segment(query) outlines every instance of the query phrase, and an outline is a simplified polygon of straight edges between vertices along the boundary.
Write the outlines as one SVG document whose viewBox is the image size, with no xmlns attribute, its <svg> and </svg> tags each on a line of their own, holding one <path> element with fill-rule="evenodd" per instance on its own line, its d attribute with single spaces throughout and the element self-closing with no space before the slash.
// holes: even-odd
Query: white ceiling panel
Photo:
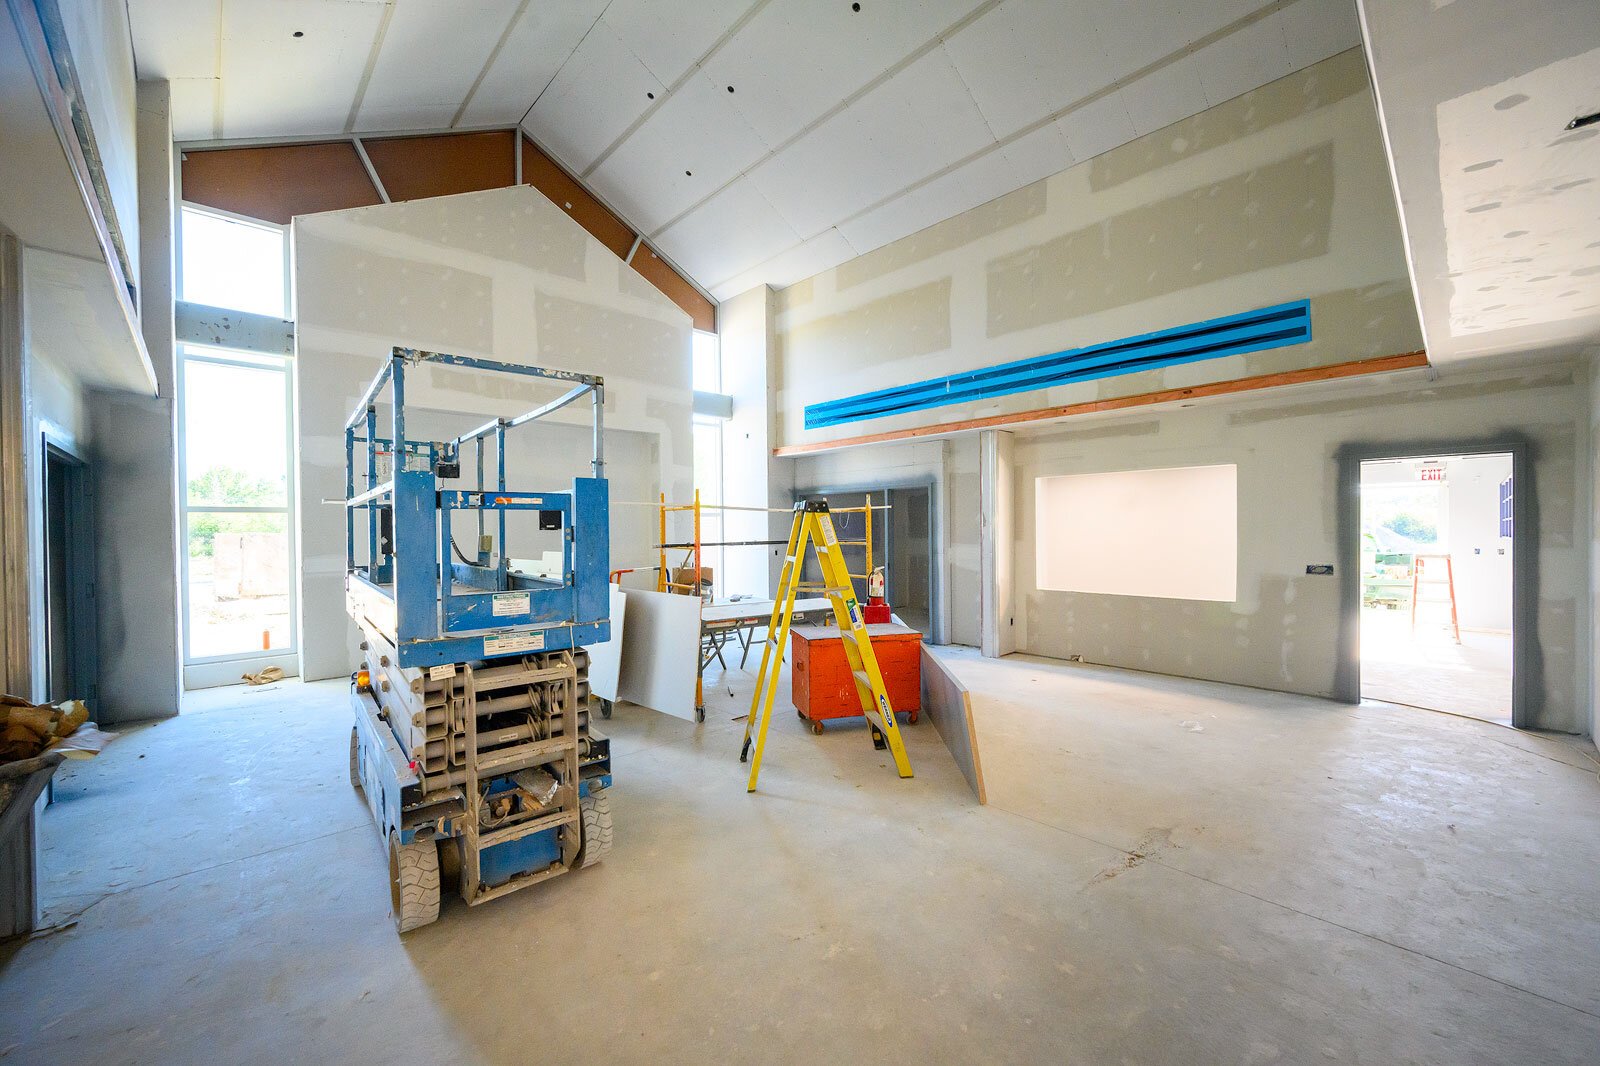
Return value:
<svg viewBox="0 0 1600 1066">
<path fill-rule="evenodd" d="M 872 139 L 873 131 L 862 125 L 848 109 L 828 120 L 778 155 L 751 170 L 750 177 L 800 237 L 815 235 L 840 220 L 903 187 L 907 182 L 898 175 L 895 164 L 881 155 Z"/>
<path fill-rule="evenodd" d="M 1012 191 L 1032 182 L 1022 180 L 1015 166 L 1003 150 L 996 150 L 841 224 L 839 228 L 858 252 L 865 252 L 912 234 L 1004 194 L 994 190 Z"/>
<path fill-rule="evenodd" d="M 758 285 L 766 284 L 782 288 L 845 262 L 859 254 L 837 229 L 830 229 L 747 271 L 714 285 L 710 290 L 712 297 L 720 301 L 732 298 Z"/>
<path fill-rule="evenodd" d="M 913 192 L 925 214 L 921 228 L 976 207 L 1027 183 L 1020 181 L 1014 167 L 1003 151 L 994 151 L 969 162 L 958 168 L 942 175 Z"/>
<path fill-rule="evenodd" d="M 946 47 L 996 136 L 1002 137 L 1047 116 L 1115 80 L 1122 72 L 1112 69 L 1094 28 L 1096 4 L 1091 0 L 1008 0 L 946 41 Z"/>
<path fill-rule="evenodd" d="M 460 9 L 455 0 L 409 0 L 395 6 L 356 120 L 356 129 L 363 131 L 439 128 L 450 124 L 518 8 L 519 0 L 476 0 L 471 18 L 450 17 Z M 439 26 L 449 21 L 452 32 L 440 34 Z"/>
<path fill-rule="evenodd" d="M 1004 146 L 1001 150 L 1014 171 L 1019 188 L 1059 172 L 1073 165 L 1076 160 L 1058 123 L 1048 123 Z"/>
<path fill-rule="evenodd" d="M 1358 43 L 1353 0 L 1150 0 L 866 0 L 859 6 L 814 0 L 358 0 L 127 0 L 140 77 L 172 79 L 175 132 L 181 140 L 342 133 L 359 90 L 358 132 L 520 123 L 545 150 L 585 181 L 703 285 L 784 284 L 1048 176 Z M 1183 50 L 1230 26 L 1239 28 L 1190 57 Z M 1102 91 L 1106 96 L 1064 115 L 1062 111 Z"/>
<path fill-rule="evenodd" d="M 670 85 L 688 71 L 757 0 L 695 0 L 691 3 L 663 3 L 659 0 L 613 0 L 604 11 L 604 21 L 661 82 Z"/>
<path fill-rule="evenodd" d="M 1127 109 L 1119 92 L 1110 94 L 1060 117 L 1055 124 L 1064 137 L 1074 158 L 1079 161 L 1084 161 L 1133 140 L 1136 135 Z"/>
<path fill-rule="evenodd" d="M 1211 105 L 1216 105 L 1289 74 L 1293 70 L 1278 13 L 1274 12 L 1196 53 L 1205 94 Z"/>
<path fill-rule="evenodd" d="M 841 222 L 838 227 L 853 247 L 861 253 L 877 248 L 915 232 L 931 224 L 928 210 L 919 200 L 915 192 L 909 192 L 871 209 L 864 213 Z"/>
<path fill-rule="evenodd" d="M 1086 20 L 1092 23 L 1099 49 L 1105 56 L 1115 79 L 1123 77 L 1183 49 L 1198 37 L 1226 22 L 1229 18 L 1225 5 L 1186 2 L 1182 0 L 1145 0 L 1134 13 L 1127 4 L 1104 3 L 1096 5 L 1089 12 Z M 1266 0 L 1243 0 L 1247 7 L 1254 7 Z"/>
<path fill-rule="evenodd" d="M 944 50 L 936 49 L 910 65 L 754 171 L 751 175 L 800 235 L 812 235 L 959 160 L 993 142 L 992 135 Z"/>
<path fill-rule="evenodd" d="M 549 84 L 606 7 L 605 0 L 541 0 L 526 6 L 462 115 L 462 125 L 475 125 L 520 122 L 538 96 Z"/>
<path fill-rule="evenodd" d="M 715 81 L 736 86 L 736 105 L 763 139 L 774 145 L 787 141 L 839 103 L 928 43 L 978 5 L 978 0 L 925 0 L 921 2 L 881 0 L 864 4 L 862 12 L 852 12 L 849 3 L 818 3 L 814 0 L 773 0 L 705 64 L 705 70 Z"/>
<path fill-rule="evenodd" d="M 994 137 L 943 47 L 933 49 L 851 106 L 858 124 L 867 129 L 881 157 L 895 161 L 903 181 L 913 181 L 938 170 L 993 142 Z"/>
<path fill-rule="evenodd" d="M 800 238 L 749 178 L 740 179 L 662 234 L 657 243 L 662 251 L 693 277 L 714 285 L 717 279 L 728 278 L 779 255 L 800 242 Z"/>
<path fill-rule="evenodd" d="M 1208 103 L 1200 76 L 1201 64 L 1198 54 L 1191 54 L 1160 67 L 1118 91 L 1137 135 L 1147 134 L 1204 110 Z"/>
<path fill-rule="evenodd" d="M 219 3 L 215 0 L 127 0 L 135 59 L 140 77 L 145 79 L 212 78 L 217 74 L 217 46 L 221 23 Z"/>
<path fill-rule="evenodd" d="M 651 104 L 650 94 L 660 97 L 666 89 L 603 21 L 595 23 L 531 110 L 524 125 L 539 144 L 576 173 L 583 173 Z"/>
<path fill-rule="evenodd" d="M 1200 3 L 1186 3 L 1182 0 L 1144 0 L 1149 6 L 1161 9 L 1161 13 L 1149 12 L 1149 18 L 1167 17 L 1182 28 L 1188 43 L 1194 43 L 1241 20 L 1255 16 L 1262 10 L 1273 6 L 1265 0 L 1206 0 Z M 1339 3 L 1345 0 L 1315 0 L 1324 3 Z"/>
<path fill-rule="evenodd" d="M 1355 0 L 1300 0 L 1281 10 L 1279 17 L 1292 68 L 1300 69 L 1360 45 L 1361 39 Z"/>
<path fill-rule="evenodd" d="M 224 5 L 221 48 L 222 102 L 222 137 L 247 137 L 335 133 L 343 130 L 385 8 L 378 2 L 327 3 L 322 0 L 277 0 L 269 4 L 232 3 Z"/>
<path fill-rule="evenodd" d="M 652 232 L 716 191 L 765 154 L 768 149 L 735 108 L 726 89 L 698 72 L 668 98 L 658 111 L 595 170 L 589 178 L 595 189 L 645 233 Z"/>
</svg>

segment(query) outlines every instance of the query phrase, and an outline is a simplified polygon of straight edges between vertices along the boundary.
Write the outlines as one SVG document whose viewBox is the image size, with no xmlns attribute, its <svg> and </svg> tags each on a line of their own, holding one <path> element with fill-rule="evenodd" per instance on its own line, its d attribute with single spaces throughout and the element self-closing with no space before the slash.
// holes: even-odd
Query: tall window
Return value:
<svg viewBox="0 0 1600 1066">
<path fill-rule="evenodd" d="M 188 342 L 179 344 L 181 431 L 179 471 L 184 532 L 185 662 L 189 667 L 283 657 L 295 651 L 293 532 L 292 384 L 286 357 Z M 180 299 L 188 303 L 283 318 L 288 313 L 287 242 L 283 228 L 185 206 L 181 213 Z"/>
<path fill-rule="evenodd" d="M 696 330 L 693 334 L 692 357 L 692 389 L 702 392 L 717 393 L 722 392 L 722 382 L 719 335 L 713 333 Z"/>
</svg>

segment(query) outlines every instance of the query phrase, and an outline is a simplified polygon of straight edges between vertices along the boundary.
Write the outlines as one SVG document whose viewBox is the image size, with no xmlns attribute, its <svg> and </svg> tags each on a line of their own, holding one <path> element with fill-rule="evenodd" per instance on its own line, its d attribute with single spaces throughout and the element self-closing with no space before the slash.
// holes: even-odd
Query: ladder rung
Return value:
<svg viewBox="0 0 1600 1066">
<path fill-rule="evenodd" d="M 865 670 L 853 670 L 852 675 L 859 686 L 875 696 L 876 692 L 872 685 L 870 677 Z"/>
</svg>

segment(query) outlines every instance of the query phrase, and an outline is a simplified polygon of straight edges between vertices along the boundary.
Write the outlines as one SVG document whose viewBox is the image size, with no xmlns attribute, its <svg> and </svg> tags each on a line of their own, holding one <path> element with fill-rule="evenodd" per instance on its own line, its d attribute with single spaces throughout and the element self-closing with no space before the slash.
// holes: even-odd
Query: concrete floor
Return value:
<svg viewBox="0 0 1600 1066">
<path fill-rule="evenodd" d="M 400 939 L 389 922 L 385 859 L 363 808 L 346 783 L 347 714 L 341 682 L 203 692 L 180 719 L 129 732 L 96 761 L 65 770 L 44 821 L 46 890 L 62 930 L 10 949 L 0 968 L 0 1057 L 25 1062 L 537 1061 L 708 1062 L 1595 1062 L 1600 1050 L 1600 792 L 1590 748 L 1427 712 L 1368 705 L 1355 708 L 1277 694 L 1015 657 L 995 663 L 961 650 L 944 653 L 973 688 L 992 805 L 978 808 L 927 722 L 906 731 L 917 778 L 902 782 L 854 725 L 813 738 L 789 712 L 777 718 L 758 795 L 746 796 L 737 757 L 742 701 L 709 684 L 710 718 L 703 727 L 626 706 L 614 718 L 617 848 L 606 864 L 472 910 L 450 899 L 439 922 Z"/>
<path fill-rule="evenodd" d="M 1466 715 L 1509 726 L 1511 722 L 1512 666 L 1512 637 L 1509 632 L 1461 629 L 1459 644 L 1448 626 L 1426 623 L 1412 628 L 1409 611 L 1363 608 L 1361 615 L 1361 691 L 1365 698 Z"/>
</svg>

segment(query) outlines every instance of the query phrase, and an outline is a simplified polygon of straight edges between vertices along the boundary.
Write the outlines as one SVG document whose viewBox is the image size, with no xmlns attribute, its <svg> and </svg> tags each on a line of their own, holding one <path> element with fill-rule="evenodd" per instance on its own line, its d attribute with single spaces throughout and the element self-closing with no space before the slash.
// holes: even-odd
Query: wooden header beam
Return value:
<svg viewBox="0 0 1600 1066">
<path fill-rule="evenodd" d="M 784 458 L 861 446 L 954 434 L 1149 406 L 1185 400 L 1251 392 L 1291 385 L 1341 379 L 1425 367 L 1429 363 L 1424 351 L 1412 352 L 1292 371 L 1121 397 L 951 422 L 814 443 L 790 445 L 773 449 L 773 456 Z"/>
<path fill-rule="evenodd" d="M 520 131 L 508 128 L 426 133 L 347 135 L 338 138 L 266 142 L 182 144 L 182 198 L 191 202 L 286 225 L 295 215 L 530 184 L 693 318 L 696 330 L 717 331 L 717 305 L 687 277 L 664 259 L 624 221 Z"/>
</svg>

